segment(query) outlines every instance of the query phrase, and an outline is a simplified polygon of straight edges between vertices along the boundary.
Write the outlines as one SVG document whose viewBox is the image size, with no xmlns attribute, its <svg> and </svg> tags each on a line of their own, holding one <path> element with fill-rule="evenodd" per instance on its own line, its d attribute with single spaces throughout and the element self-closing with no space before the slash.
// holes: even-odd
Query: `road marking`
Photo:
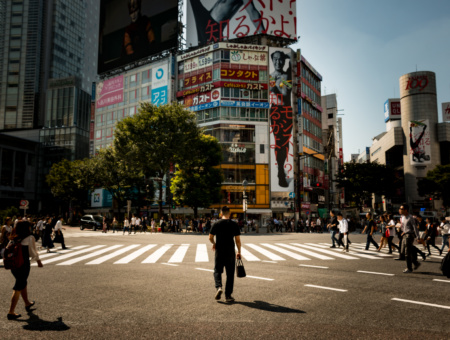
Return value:
<svg viewBox="0 0 450 340">
<path fill-rule="evenodd" d="M 334 258 L 328 256 L 315 253 L 311 251 L 290 245 L 279 243 L 276 244 L 296 251 L 302 253 L 324 260 L 334 260 Z"/>
<path fill-rule="evenodd" d="M 181 263 L 183 260 L 190 245 L 188 244 L 182 244 L 176 251 L 172 256 L 168 262 L 169 263 Z"/>
<path fill-rule="evenodd" d="M 342 292 L 347 292 L 347 290 L 340 289 L 328 287 L 313 285 L 307 284 L 304 286 L 309 287 L 322 289 L 335 291 Z"/>
<path fill-rule="evenodd" d="M 209 262 L 209 260 L 207 246 L 206 244 L 198 244 L 197 247 L 195 262 Z"/>
<path fill-rule="evenodd" d="M 89 254 L 70 260 L 60 263 L 56 264 L 59 265 L 71 265 L 73 264 L 84 260 L 90 258 L 100 255 L 107 252 L 118 248 L 124 246 L 122 245 L 115 245 L 110 247 L 99 250 L 93 253 Z"/>
<path fill-rule="evenodd" d="M 279 262 L 273 261 L 263 260 L 262 262 L 268 263 L 272 263 L 276 264 Z"/>
<path fill-rule="evenodd" d="M 415 301 L 409 300 L 400 299 L 396 298 L 392 298 L 393 301 L 397 301 L 409 303 L 414 304 L 423 305 L 427 306 L 440 308 L 445 309 L 450 309 L 450 306 L 446 306 L 434 304 L 422 302 Z"/>
<path fill-rule="evenodd" d="M 82 249 L 88 247 L 87 245 L 82 245 L 84 246 L 79 246 L 68 249 L 63 250 L 59 250 L 58 252 L 51 253 L 39 254 L 39 258 L 41 259 L 54 256 L 56 255 L 63 254 L 70 252 L 74 250 L 77 250 Z"/>
<path fill-rule="evenodd" d="M 246 249 L 247 248 L 241 247 L 241 253 L 245 260 L 248 261 L 262 261 L 257 257 L 255 256 Z M 236 250 L 237 252 L 237 247 Z"/>
<path fill-rule="evenodd" d="M 247 275 L 246 278 L 258 279 L 263 280 L 270 281 L 274 281 L 274 279 L 261 277 L 253 276 L 251 276 Z M 203 268 L 195 268 L 198 270 L 206 271 L 210 272 L 214 272 L 214 270 L 207 269 Z"/>
<path fill-rule="evenodd" d="M 266 243 L 262 243 L 263 246 L 270 248 L 279 252 L 283 254 L 293 258 L 297 260 L 310 260 L 310 259 L 301 255 L 294 253 L 290 251 L 277 246 Z"/>
<path fill-rule="evenodd" d="M 146 259 L 141 263 L 155 263 L 174 245 L 172 244 L 167 244 L 163 246 L 156 251 Z"/>
<path fill-rule="evenodd" d="M 147 251 L 151 249 L 157 245 L 155 244 L 150 244 L 138 250 L 119 260 L 113 263 L 116 264 L 127 264 L 136 258 L 143 254 Z"/>
<path fill-rule="evenodd" d="M 349 254 L 360 257 L 374 260 L 378 259 L 382 259 L 383 256 L 392 256 L 390 255 L 386 255 L 377 253 L 374 255 L 364 254 L 366 251 L 350 246 L 349 252 L 346 254 Z M 343 251 L 339 248 L 332 248 L 332 250 L 330 251 L 337 252 L 341 252 Z M 328 248 L 328 246 L 319 244 L 316 246 L 323 248 Z M 374 253 L 376 252 L 367 252 L 370 253 Z"/>
<path fill-rule="evenodd" d="M 450 280 L 443 280 L 437 279 L 433 279 L 433 281 L 440 282 L 450 283 Z"/>
<path fill-rule="evenodd" d="M 55 258 L 50 259 L 45 261 L 42 261 L 43 264 L 46 264 L 62 260 L 65 260 L 72 257 L 85 253 L 98 249 L 102 247 L 105 247 L 105 245 L 99 245 L 86 249 L 80 250 L 75 252 L 71 252 L 68 254 L 62 255 Z M 36 265 L 38 264 L 34 264 L 32 265 Z"/>
<path fill-rule="evenodd" d="M 250 247 L 259 252 L 270 259 L 270 260 L 279 261 L 285 261 L 285 259 L 263 248 L 257 245 L 251 244 L 249 243 L 245 245 L 249 247 Z"/>
<path fill-rule="evenodd" d="M 393 255 L 391 254 L 387 254 L 375 251 L 367 250 L 365 250 L 365 246 L 354 246 L 350 245 L 350 247 L 351 247 L 358 250 L 360 252 L 366 253 L 368 254 L 372 254 L 383 257 L 393 257 Z"/>
<path fill-rule="evenodd" d="M 162 263 L 163 265 L 174 266 L 178 266 L 180 265 L 169 263 Z"/>
<path fill-rule="evenodd" d="M 343 254 L 339 253 L 329 250 L 322 249 L 314 247 L 315 246 L 310 246 L 296 243 L 292 243 L 293 245 L 312 250 L 334 256 L 335 257 L 352 260 L 360 259 L 359 258 Z"/>
<path fill-rule="evenodd" d="M 396 274 L 384 273 L 376 272 L 364 271 L 360 271 L 360 270 L 356 272 L 360 273 L 364 273 L 368 274 L 381 275 L 389 276 L 393 276 Z"/>
<path fill-rule="evenodd" d="M 104 256 L 90 262 L 86 263 L 88 265 L 100 264 L 110 259 L 120 255 L 126 252 L 139 246 L 139 244 L 134 244 L 136 245 L 131 245 L 115 252 Z"/>
<path fill-rule="evenodd" d="M 301 264 L 298 266 L 307 267 L 314 268 L 325 269 L 329 269 L 329 267 L 322 266 L 318 266 L 310 265 Z"/>
</svg>

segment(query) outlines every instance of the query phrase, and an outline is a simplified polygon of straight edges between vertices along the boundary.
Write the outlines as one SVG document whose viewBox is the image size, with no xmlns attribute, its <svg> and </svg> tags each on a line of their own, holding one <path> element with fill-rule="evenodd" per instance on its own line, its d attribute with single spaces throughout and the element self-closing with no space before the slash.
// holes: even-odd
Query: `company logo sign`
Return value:
<svg viewBox="0 0 450 340">
<path fill-rule="evenodd" d="M 446 122 L 450 122 L 450 102 L 445 102 L 447 103 L 442 103 L 442 111 L 443 121 Z"/>
<path fill-rule="evenodd" d="M 407 85 L 405 90 L 411 90 L 416 89 L 420 91 L 422 91 L 427 87 L 429 83 L 428 77 L 427 75 L 424 75 L 420 76 L 408 77 Z"/>
</svg>

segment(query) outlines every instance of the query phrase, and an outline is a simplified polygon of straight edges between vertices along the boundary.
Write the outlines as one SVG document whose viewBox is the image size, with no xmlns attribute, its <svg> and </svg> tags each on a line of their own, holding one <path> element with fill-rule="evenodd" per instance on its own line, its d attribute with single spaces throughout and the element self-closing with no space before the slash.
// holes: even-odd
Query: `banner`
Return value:
<svg viewBox="0 0 450 340">
<path fill-rule="evenodd" d="M 152 103 L 158 106 L 163 105 L 168 103 L 168 63 L 152 68 L 152 94 L 151 92 Z"/>
<path fill-rule="evenodd" d="M 430 139 L 429 120 L 418 120 L 414 121 L 409 121 L 409 139 L 410 161 L 410 165 L 420 165 L 431 164 L 431 150 Z"/>
<path fill-rule="evenodd" d="M 97 103 L 96 101 L 97 108 L 101 108 L 106 106 L 113 105 L 118 103 L 123 102 L 124 97 L 123 96 L 123 92 L 124 76 L 122 75 L 120 76 L 106 80 L 97 84 L 96 89 L 96 93 Z"/>
<path fill-rule="evenodd" d="M 221 69 L 221 78 L 236 79 L 241 80 L 258 81 L 259 79 L 259 71 L 255 70 L 249 70 L 229 69 Z"/>
<path fill-rule="evenodd" d="M 443 122 L 450 122 L 450 102 L 445 102 L 447 103 L 442 103 L 442 112 Z"/>
<path fill-rule="evenodd" d="M 242 64 L 257 65 L 266 66 L 267 64 L 267 52 L 259 52 L 247 51 L 235 50 L 231 50 L 230 53 L 230 63 L 233 64 Z"/>
<path fill-rule="evenodd" d="M 297 26 L 296 7 L 296 0 L 260 0 L 256 1 L 252 0 L 240 1 L 198 0 L 187 0 L 187 7 L 186 28 L 187 26 L 186 39 L 188 47 L 202 46 L 211 43 L 238 38 L 262 34 L 288 39 L 295 41 L 297 40 L 296 26 Z"/>
</svg>

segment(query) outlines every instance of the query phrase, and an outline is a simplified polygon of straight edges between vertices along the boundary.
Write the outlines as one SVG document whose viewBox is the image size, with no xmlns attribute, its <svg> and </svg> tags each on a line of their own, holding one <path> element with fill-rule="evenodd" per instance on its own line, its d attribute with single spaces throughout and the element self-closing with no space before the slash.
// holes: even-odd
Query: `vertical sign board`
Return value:
<svg viewBox="0 0 450 340">
<path fill-rule="evenodd" d="M 270 148 L 271 192 L 292 192 L 294 191 L 293 124 L 292 93 L 292 75 L 293 71 L 292 64 L 293 55 L 291 49 L 270 47 L 269 52 L 269 70 L 270 76 L 269 80 L 270 112 L 269 138 Z"/>
<path fill-rule="evenodd" d="M 431 152 L 430 137 L 429 120 L 417 120 L 409 122 L 409 139 L 407 142 L 409 146 L 410 154 L 410 165 L 422 165 L 431 164 Z"/>
<path fill-rule="evenodd" d="M 111 79 L 106 80 L 97 84 L 96 87 L 96 105 L 97 109 L 108 106 L 123 102 L 124 98 L 123 92 L 124 86 L 124 76 L 120 75 Z"/>
<path fill-rule="evenodd" d="M 152 68 L 152 93 L 151 97 L 152 99 L 152 103 L 157 106 L 163 105 L 168 103 L 168 64 L 166 63 Z"/>
<path fill-rule="evenodd" d="M 450 102 L 445 102 L 447 103 L 442 103 L 442 112 L 443 122 L 450 122 Z"/>
</svg>

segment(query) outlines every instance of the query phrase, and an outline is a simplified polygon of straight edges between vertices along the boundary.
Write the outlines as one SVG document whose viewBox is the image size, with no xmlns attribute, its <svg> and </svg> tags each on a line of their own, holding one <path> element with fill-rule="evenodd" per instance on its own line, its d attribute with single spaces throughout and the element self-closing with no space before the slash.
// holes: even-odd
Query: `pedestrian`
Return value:
<svg viewBox="0 0 450 340">
<path fill-rule="evenodd" d="M 142 225 L 140 233 L 142 233 L 142 231 L 143 231 L 145 235 L 147 230 L 148 220 L 146 216 L 144 217 L 143 217 L 142 221 Z"/>
<path fill-rule="evenodd" d="M 414 250 L 414 241 L 416 237 L 419 239 L 419 233 L 414 219 L 409 213 L 409 209 L 407 205 L 402 205 L 399 210 L 399 211 L 402 216 L 402 225 L 403 235 L 405 238 L 404 244 L 403 246 L 406 260 L 407 268 L 402 273 L 410 273 L 413 271 L 412 264 L 414 264 L 414 268 L 415 270 L 419 268 L 420 264 L 417 260 Z"/>
<path fill-rule="evenodd" d="M 106 216 L 103 216 L 102 229 L 102 233 L 107 233 L 107 225 Z"/>
<path fill-rule="evenodd" d="M 67 249 L 65 245 L 64 236 L 62 230 L 64 230 L 66 229 L 62 227 L 62 217 L 59 217 L 57 222 L 55 226 L 55 237 L 53 241 L 55 243 L 61 243 L 62 250 L 63 249 Z"/>
<path fill-rule="evenodd" d="M 155 232 L 156 234 L 156 222 L 152 217 L 151 222 L 151 233 Z"/>
<path fill-rule="evenodd" d="M 116 218 L 117 217 L 114 217 L 112 223 L 113 234 L 114 232 L 115 234 L 117 227 L 118 229 L 118 222 Z"/>
<path fill-rule="evenodd" d="M 138 229 L 140 230 L 141 226 L 141 220 L 139 216 L 138 215 L 135 219 L 135 226 L 134 233 L 135 235 Z"/>
<path fill-rule="evenodd" d="M 418 226 L 419 235 L 419 239 L 424 241 L 422 243 L 422 245 L 424 250 L 426 250 L 426 247 L 425 236 L 427 229 L 427 225 L 425 221 L 421 215 L 420 214 L 416 216 L 416 219 L 418 223 L 417 228 Z"/>
<path fill-rule="evenodd" d="M 132 217 L 130 223 L 130 229 L 129 233 L 130 235 L 132 231 L 135 230 L 136 224 L 136 218 L 134 214 L 132 214 Z"/>
<path fill-rule="evenodd" d="M 47 248 L 47 253 L 50 253 L 50 249 L 54 248 L 54 245 L 52 239 L 52 234 L 53 230 L 52 225 L 52 219 L 51 217 L 47 217 L 47 219 L 45 223 L 44 224 L 44 236 L 42 242 L 42 246 L 43 248 Z"/>
<path fill-rule="evenodd" d="M 0 258 L 3 258 L 3 253 L 5 248 L 9 241 L 9 237 L 10 237 L 13 230 L 11 217 L 6 217 L 5 220 L 5 225 L 2 226 L 0 237 Z"/>
<path fill-rule="evenodd" d="M 392 254 L 393 248 L 396 248 L 399 253 L 400 253 L 400 249 L 399 246 L 395 245 L 393 242 L 394 235 L 396 234 L 396 223 L 393 218 L 392 214 L 388 215 L 388 217 L 389 222 L 386 227 L 387 229 L 386 234 L 388 243 L 389 253 L 390 254 Z"/>
<path fill-rule="evenodd" d="M 30 232 L 30 224 L 26 221 L 19 221 L 16 225 L 10 237 L 11 242 L 20 242 L 22 246 L 22 254 L 24 263 L 18 268 L 10 270 L 15 279 L 15 284 L 13 288 L 13 292 L 9 311 L 7 315 L 7 320 L 15 320 L 21 317 L 21 314 L 16 314 L 15 311 L 18 301 L 21 295 L 25 305 L 26 312 L 31 312 L 31 307 L 35 305 L 35 301 L 29 302 L 27 288 L 28 282 L 27 282 L 30 272 L 30 256 L 32 260 L 36 260 L 38 267 L 43 267 L 43 265 L 39 258 L 39 256 L 36 248 L 35 239 Z"/>
<path fill-rule="evenodd" d="M 332 243 L 332 246 L 329 248 L 336 248 L 336 242 L 340 247 L 340 244 L 338 240 L 337 240 L 335 236 L 338 230 L 338 221 L 336 216 L 334 212 L 332 211 L 330 211 L 331 221 L 328 225 L 327 227 L 330 231 Z"/>
<path fill-rule="evenodd" d="M 225 206 L 221 209 L 223 217 L 212 226 L 209 236 L 209 241 L 213 244 L 212 249 L 215 253 L 215 260 L 214 275 L 216 292 L 215 297 L 216 300 L 220 300 L 223 292 L 222 287 L 222 275 L 224 267 L 226 272 L 225 298 L 228 303 L 234 302 L 235 300 L 232 296 L 234 283 L 235 263 L 235 259 L 241 259 L 241 249 L 240 230 L 238 225 L 234 221 L 230 220 L 230 211 L 229 207 Z M 235 241 L 238 252 L 235 255 Z"/>
<path fill-rule="evenodd" d="M 125 233 L 125 231 L 129 232 L 127 233 L 130 234 L 130 227 L 129 229 L 130 224 L 128 218 L 129 217 L 125 217 L 123 225 L 123 236 Z"/>
<path fill-rule="evenodd" d="M 387 226 L 386 220 L 387 218 L 383 215 L 381 215 L 379 220 L 379 224 L 381 229 L 381 235 L 379 248 L 377 250 L 379 253 L 383 247 L 384 248 L 388 240 L 388 238 L 386 235 L 387 229 L 388 231 Z"/>
<path fill-rule="evenodd" d="M 344 252 L 348 252 L 349 250 L 348 237 L 348 231 L 349 231 L 347 219 L 343 218 L 342 212 L 337 214 L 337 219 L 339 223 L 339 242 L 342 243 Z M 343 243 L 342 241 L 343 238 Z"/>
<path fill-rule="evenodd" d="M 441 255 L 446 245 L 450 251 L 450 248 L 448 242 L 449 242 L 450 230 L 450 222 L 445 219 L 445 217 L 441 217 L 440 221 L 441 221 L 440 225 L 438 228 L 440 233 L 442 237 L 442 240 Z"/>
<path fill-rule="evenodd" d="M 439 251 L 439 255 L 442 255 L 442 251 L 436 246 L 435 241 L 437 234 L 437 229 L 434 223 L 433 224 L 430 218 L 426 218 L 427 228 L 427 230 L 424 237 L 428 252 L 428 256 L 431 256 L 430 246 L 432 246 Z"/>
<path fill-rule="evenodd" d="M 373 234 L 376 232 L 377 228 L 376 224 L 373 219 L 371 214 L 370 212 L 366 214 L 367 222 L 366 226 L 362 232 L 363 233 L 365 233 L 367 229 L 367 237 L 366 246 L 365 250 L 368 250 L 371 242 L 374 245 L 376 249 L 378 249 L 378 245 L 374 239 L 373 238 Z"/>
</svg>

